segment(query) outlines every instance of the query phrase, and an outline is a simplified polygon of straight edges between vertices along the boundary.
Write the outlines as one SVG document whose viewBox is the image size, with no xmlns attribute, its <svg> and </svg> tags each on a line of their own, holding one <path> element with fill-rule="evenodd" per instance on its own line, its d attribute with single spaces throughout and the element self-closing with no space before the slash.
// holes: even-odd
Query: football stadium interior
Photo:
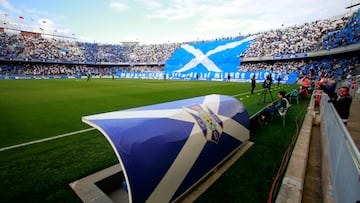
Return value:
<svg viewBox="0 0 360 203">
<path fill-rule="evenodd" d="M 107 44 L 82 42 L 73 37 L 57 35 L 45 35 L 39 31 L 21 29 L 15 25 L 0 22 L 0 187 L 0 202 L 214 202 L 360 202 L 360 137 L 358 127 L 360 58 L 360 8 L 349 14 L 247 35 L 187 42 L 144 45 L 137 43 Z M 330 101 L 330 87 L 334 94 L 342 86 L 349 87 L 352 103 L 347 126 L 343 122 Z M 270 122 L 262 122 L 260 115 L 267 108 L 267 104 L 278 100 L 277 96 L 279 91 L 285 91 L 290 103 L 284 114 L 273 116 Z M 251 93 L 251 79 L 254 75 L 256 84 L 255 91 Z M 98 171 L 104 171 L 111 174 L 100 179 Z M 305 87 L 303 82 L 306 77 L 310 80 Z M 266 87 L 262 85 L 267 79 L 269 83 Z M 325 81 L 326 85 L 321 86 L 320 81 Z"/>
</svg>

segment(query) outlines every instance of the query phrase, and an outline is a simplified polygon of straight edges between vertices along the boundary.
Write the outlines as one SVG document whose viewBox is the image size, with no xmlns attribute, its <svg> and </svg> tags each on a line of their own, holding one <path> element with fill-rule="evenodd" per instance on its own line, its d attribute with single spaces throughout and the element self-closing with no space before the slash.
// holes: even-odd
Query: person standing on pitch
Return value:
<svg viewBox="0 0 360 203">
<path fill-rule="evenodd" d="M 279 74 L 277 80 L 278 81 L 277 86 L 279 86 L 281 81 L 281 76 Z"/>
<path fill-rule="evenodd" d="M 91 77 L 91 72 L 89 70 L 87 73 L 87 81 L 90 81 Z"/>
<path fill-rule="evenodd" d="M 251 79 L 251 94 L 254 94 L 254 90 L 256 86 L 256 83 L 255 74 L 254 74 Z"/>
</svg>

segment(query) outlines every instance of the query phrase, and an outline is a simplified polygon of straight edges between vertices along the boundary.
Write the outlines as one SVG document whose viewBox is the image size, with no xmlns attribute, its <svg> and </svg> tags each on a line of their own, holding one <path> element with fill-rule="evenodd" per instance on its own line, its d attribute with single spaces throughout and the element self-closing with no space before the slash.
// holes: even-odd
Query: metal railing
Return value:
<svg viewBox="0 0 360 203">
<path fill-rule="evenodd" d="M 346 202 L 355 202 L 360 201 L 360 154 L 351 136 L 346 127 L 337 113 L 336 110 L 332 104 L 328 102 L 329 98 L 327 94 L 321 94 L 320 106 L 321 116 L 323 120 L 328 148 L 328 154 L 330 171 L 333 189 L 333 193 L 334 201 L 339 203 Z"/>
</svg>

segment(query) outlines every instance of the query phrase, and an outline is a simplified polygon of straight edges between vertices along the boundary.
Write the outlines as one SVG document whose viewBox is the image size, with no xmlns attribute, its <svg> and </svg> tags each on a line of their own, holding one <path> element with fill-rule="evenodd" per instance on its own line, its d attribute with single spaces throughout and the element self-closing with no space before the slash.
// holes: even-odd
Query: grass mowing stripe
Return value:
<svg viewBox="0 0 360 203">
<path fill-rule="evenodd" d="M 0 148 L 0 151 L 4 151 L 12 149 L 29 145 L 39 143 L 44 142 L 61 138 L 69 136 L 86 132 L 93 130 L 95 130 L 95 128 L 90 128 L 82 130 L 81 130 L 64 134 L 47 138 L 42 139 L 33 141 L 20 144 L 14 145 L 7 147 Z"/>
<path fill-rule="evenodd" d="M 12 149 L 29 145 L 39 143 L 48 141 L 65 137 L 72 135 L 73 135 L 85 132 L 96 129 L 94 128 L 88 128 L 90 129 L 86 129 L 78 131 L 68 133 L 56 136 L 51 137 L 38 140 L 33 141 L 20 144 L 10 146 L 6 147 L 0 148 L 0 151 L 4 151 Z M 232 97 L 240 96 L 249 94 L 251 92 L 245 92 L 240 94 L 232 95 Z M 258 90 L 254 92 L 258 92 L 263 90 Z"/>
<path fill-rule="evenodd" d="M 47 138 L 41 139 L 36 140 L 19 144 L 13 145 L 6 147 L 0 148 L 0 151 L 4 151 L 12 149 L 29 145 L 43 142 L 61 138 L 76 134 L 86 132 L 90 130 L 94 130 L 96 128 L 91 128 L 83 130 L 67 133 L 60 135 Z M 244 92 L 244 93 L 232 95 L 232 97 L 236 97 L 250 94 L 250 92 Z M 261 89 L 253 92 L 259 92 L 264 91 Z"/>
<path fill-rule="evenodd" d="M 250 116 L 265 106 L 257 104 L 260 94 L 242 94 L 250 90 L 250 83 L 232 83 L 201 81 L 176 81 L 123 79 L 119 80 L 103 79 L 96 79 L 86 82 L 86 80 L 69 79 L 67 80 L 32 80 L 0 81 L 0 143 L 0 147 L 5 147 L 47 138 L 53 135 L 59 135 L 90 127 L 80 121 L 82 116 L 126 109 L 212 94 L 232 95 L 243 102 Z M 0 152 L 0 189 L 1 202 L 81 202 L 67 184 L 95 172 L 118 163 L 115 153 L 107 141 L 99 131 L 94 130 L 61 139 L 57 139 Z M 255 144 L 235 165 L 200 198 L 198 202 L 223 202 L 227 200 L 231 202 L 266 202 L 272 181 L 272 175 L 276 173 L 285 145 L 289 142 L 287 134 L 293 134 L 294 127 L 291 121 L 298 109 L 306 107 L 295 105 L 289 113 L 287 127 L 283 129 L 282 122 L 275 122 L 271 125 L 251 130 L 251 139 Z M 288 91 L 294 88 L 298 85 L 281 85 L 280 88 L 274 86 L 273 92 L 282 89 Z M 262 89 L 261 85 L 257 85 L 256 90 Z"/>
</svg>

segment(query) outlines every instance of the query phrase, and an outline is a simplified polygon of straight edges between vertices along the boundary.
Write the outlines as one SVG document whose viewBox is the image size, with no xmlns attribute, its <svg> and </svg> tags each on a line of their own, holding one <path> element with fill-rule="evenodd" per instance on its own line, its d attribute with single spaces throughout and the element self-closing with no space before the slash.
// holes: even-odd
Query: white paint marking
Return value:
<svg viewBox="0 0 360 203">
<path fill-rule="evenodd" d="M 0 148 L 0 151 L 4 151 L 21 147 L 38 143 L 49 141 L 65 137 L 69 136 L 86 132 L 91 131 L 96 129 L 94 128 L 88 128 L 83 130 L 72 132 L 60 135 L 48 138 L 37 140 L 29 142 L 16 145 L 14 145 L 6 147 Z M 249 92 L 248 92 L 240 94 L 234 95 L 231 96 L 234 97 L 249 94 Z M 262 91 L 260 90 L 256 90 L 255 92 Z"/>
<path fill-rule="evenodd" d="M 16 145 L 8 146 L 9 147 L 0 148 L 0 151 L 4 151 L 16 148 L 21 147 L 38 143 L 44 142 L 61 138 L 69 136 L 86 132 L 93 130 L 95 130 L 95 128 L 89 128 L 87 129 L 81 130 L 64 134 L 56 136 L 43 139 L 33 141 L 20 144 Z"/>
</svg>

